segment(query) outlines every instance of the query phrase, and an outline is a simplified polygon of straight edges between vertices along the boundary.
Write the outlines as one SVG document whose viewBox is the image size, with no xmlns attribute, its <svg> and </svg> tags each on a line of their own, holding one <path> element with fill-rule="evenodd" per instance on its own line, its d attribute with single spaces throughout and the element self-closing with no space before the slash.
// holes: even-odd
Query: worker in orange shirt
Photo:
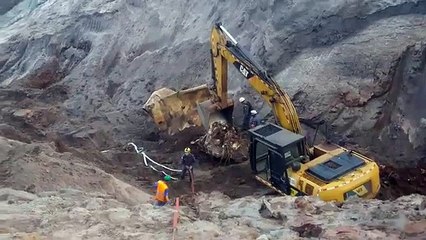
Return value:
<svg viewBox="0 0 426 240">
<path fill-rule="evenodd" d="M 155 198 L 157 207 L 158 206 L 163 206 L 169 202 L 169 189 L 167 184 L 165 183 L 171 181 L 171 177 L 168 175 L 167 174 L 164 178 L 164 181 L 162 180 L 157 181 L 154 186 L 156 189 L 156 193 Z"/>
</svg>

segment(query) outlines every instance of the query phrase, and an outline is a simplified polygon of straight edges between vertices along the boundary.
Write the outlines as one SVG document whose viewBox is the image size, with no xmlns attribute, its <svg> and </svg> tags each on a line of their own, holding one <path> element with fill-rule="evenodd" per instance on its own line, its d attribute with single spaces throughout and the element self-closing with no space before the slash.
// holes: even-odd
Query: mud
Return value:
<svg viewBox="0 0 426 240">
<path fill-rule="evenodd" d="M 189 138 L 187 142 L 180 141 L 180 147 L 174 151 L 172 149 L 177 147 L 173 144 L 169 149 L 167 143 L 152 149 L 146 148 L 147 155 L 156 161 L 176 169 L 180 169 L 180 157 L 183 152 L 182 149 L 186 146 L 190 146 L 197 160 L 194 169 L 194 184 L 195 192 L 202 192 L 209 193 L 214 191 L 218 191 L 223 193 L 231 198 L 238 198 L 246 196 L 255 195 L 269 190 L 265 189 L 259 182 L 254 179 L 249 166 L 247 162 L 225 166 L 218 159 L 206 154 L 197 146 L 191 146 Z M 111 154 L 107 153 L 103 154 L 94 154 L 89 158 L 98 157 L 97 163 L 108 172 L 147 191 L 152 192 L 151 186 L 158 180 L 162 179 L 164 175 L 146 167 L 142 162 L 144 158 L 133 151 L 114 151 L 113 149 Z M 170 183 L 172 197 L 180 197 L 187 198 L 191 196 L 191 187 L 188 174 L 184 180 L 174 181 Z M 173 177 L 180 178 L 180 175 L 171 173 Z M 159 152 L 158 149 L 164 149 L 164 152 Z M 81 156 L 90 157 L 86 153 Z"/>
<path fill-rule="evenodd" d="M 390 166 L 382 166 L 380 170 L 381 179 L 382 187 L 377 198 L 384 200 L 393 200 L 399 197 L 415 193 L 418 194 L 426 195 L 426 164 L 418 164 L 417 167 L 409 168 L 397 168 Z"/>
</svg>

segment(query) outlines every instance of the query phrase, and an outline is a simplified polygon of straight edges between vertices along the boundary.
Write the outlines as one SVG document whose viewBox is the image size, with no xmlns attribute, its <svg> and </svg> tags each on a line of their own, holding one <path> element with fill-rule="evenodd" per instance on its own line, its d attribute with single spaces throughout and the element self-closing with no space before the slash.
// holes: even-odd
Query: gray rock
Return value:
<svg viewBox="0 0 426 240">
<path fill-rule="evenodd" d="M 74 221 L 83 223 L 87 220 L 85 219 L 90 216 L 90 212 L 86 209 L 85 208 L 77 207 L 78 208 L 73 208 L 69 213 L 69 218 Z"/>
<path fill-rule="evenodd" d="M 91 210 L 99 210 L 101 207 L 101 205 L 103 201 L 103 199 L 97 198 L 92 198 L 94 199 L 90 199 L 87 203 L 85 207 L 86 209 Z"/>
<path fill-rule="evenodd" d="M 23 118 L 27 116 L 27 115 L 31 113 L 31 110 L 27 109 L 22 109 L 15 111 L 13 114 L 13 116 L 19 118 Z"/>
<path fill-rule="evenodd" d="M 258 240 L 269 240 L 269 238 L 265 235 L 264 234 L 262 235 L 255 239 Z"/>
<path fill-rule="evenodd" d="M 58 192 L 54 191 L 48 191 L 44 192 L 41 192 L 36 194 L 40 197 L 44 197 L 57 196 L 58 194 Z"/>
<path fill-rule="evenodd" d="M 117 224 L 123 223 L 129 220 L 131 214 L 129 210 L 124 208 L 116 208 L 114 209 L 110 209 L 106 212 L 110 213 L 108 215 L 109 220 L 114 223 Z"/>
<path fill-rule="evenodd" d="M 37 199 L 37 196 L 33 194 L 27 192 L 15 190 L 10 188 L 3 188 L 1 189 L 0 190 L 0 201 L 7 201 L 11 200 L 16 201 L 31 201 Z"/>
</svg>

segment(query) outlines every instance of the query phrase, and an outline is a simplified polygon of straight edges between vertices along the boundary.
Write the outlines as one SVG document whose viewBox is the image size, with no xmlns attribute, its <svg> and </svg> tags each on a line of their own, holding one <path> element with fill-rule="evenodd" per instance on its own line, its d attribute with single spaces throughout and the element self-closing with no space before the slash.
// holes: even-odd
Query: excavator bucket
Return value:
<svg viewBox="0 0 426 240">
<path fill-rule="evenodd" d="M 214 122 L 227 123 L 232 123 L 233 104 L 232 100 L 228 99 L 227 107 L 219 110 L 218 107 L 217 103 L 214 103 L 210 100 L 205 101 L 198 104 L 197 105 L 197 109 L 199 116 L 201 122 L 205 129 L 210 129 L 210 128 Z"/>
<path fill-rule="evenodd" d="M 144 111 L 150 115 L 160 130 L 169 132 L 168 134 L 173 135 L 191 126 L 202 126 L 206 129 L 209 129 L 214 122 L 232 122 L 232 118 L 233 104 L 232 100 L 228 100 L 228 107 L 219 111 L 217 109 L 217 104 L 214 104 L 212 100 L 212 96 L 206 84 L 196 87 L 183 90 L 177 92 L 168 88 L 162 88 L 153 92 L 147 101 L 143 106 Z"/>
<path fill-rule="evenodd" d="M 166 131 L 171 135 L 191 126 L 201 126 L 203 124 L 198 113 L 198 104 L 202 102 L 208 102 L 211 96 L 210 92 L 206 84 L 192 88 L 178 91 L 176 91 L 166 88 L 162 88 L 153 92 L 143 107 L 144 111 L 148 113 L 154 121 L 160 130 Z"/>
</svg>

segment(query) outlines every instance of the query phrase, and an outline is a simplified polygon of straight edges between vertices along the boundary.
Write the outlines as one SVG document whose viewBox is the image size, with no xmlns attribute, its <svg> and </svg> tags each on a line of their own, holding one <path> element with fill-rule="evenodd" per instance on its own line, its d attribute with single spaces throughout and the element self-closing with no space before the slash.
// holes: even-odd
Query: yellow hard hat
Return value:
<svg viewBox="0 0 426 240">
<path fill-rule="evenodd" d="M 188 147 L 184 149 L 185 154 L 186 153 L 190 153 L 191 151 L 192 150 Z"/>
</svg>

